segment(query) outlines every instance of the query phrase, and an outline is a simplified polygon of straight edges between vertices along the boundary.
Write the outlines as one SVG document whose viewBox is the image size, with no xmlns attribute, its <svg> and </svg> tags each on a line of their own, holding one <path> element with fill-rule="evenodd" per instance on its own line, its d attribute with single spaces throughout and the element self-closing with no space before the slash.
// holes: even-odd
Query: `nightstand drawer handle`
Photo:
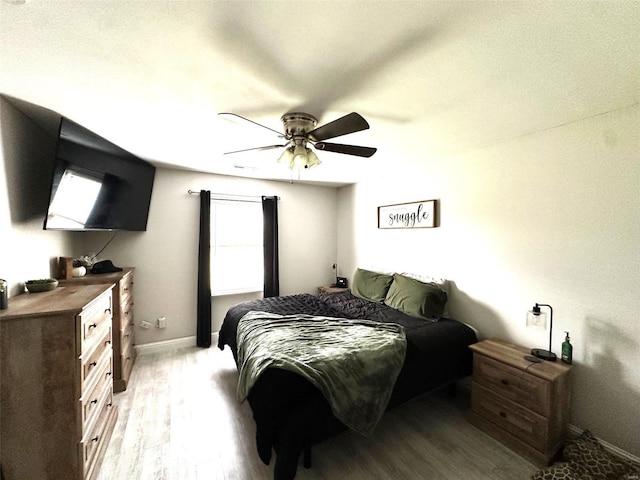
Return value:
<svg viewBox="0 0 640 480">
<path fill-rule="evenodd" d="M 111 308 L 106 308 L 108 309 L 105 309 L 104 313 L 106 313 L 111 314 L 112 313 Z"/>
<path fill-rule="evenodd" d="M 88 328 L 89 329 L 98 327 L 97 326 L 97 324 L 95 323 L 93 323 L 89 325 Z"/>
<path fill-rule="evenodd" d="M 92 442 L 97 442 L 99 438 L 99 436 L 97 436 L 91 439 Z"/>
<path fill-rule="evenodd" d="M 502 410 L 499 414 L 501 417 L 506 418 L 507 416 L 508 415 L 504 412 Z"/>
<path fill-rule="evenodd" d="M 97 361 L 92 361 L 94 362 L 90 362 L 89 365 L 91 367 L 95 367 L 97 365 Z"/>
<path fill-rule="evenodd" d="M 97 399 L 93 399 L 90 403 L 91 404 L 97 404 L 98 400 Z"/>
</svg>

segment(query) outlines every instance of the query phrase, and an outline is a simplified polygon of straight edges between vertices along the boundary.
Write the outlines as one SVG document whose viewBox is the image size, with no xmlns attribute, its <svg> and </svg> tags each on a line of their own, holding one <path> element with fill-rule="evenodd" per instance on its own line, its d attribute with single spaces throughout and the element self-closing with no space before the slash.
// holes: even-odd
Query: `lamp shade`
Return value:
<svg viewBox="0 0 640 480">
<path fill-rule="evenodd" d="M 277 162 L 289 168 L 293 168 L 294 164 L 293 146 L 289 148 L 286 148 L 280 156 Z"/>
<path fill-rule="evenodd" d="M 294 164 L 300 167 L 304 167 L 307 165 L 308 161 L 307 149 L 303 145 L 299 144 L 294 147 L 293 153 L 293 158 Z"/>
<path fill-rule="evenodd" d="M 544 329 L 546 330 L 547 324 L 547 314 L 540 310 L 539 306 L 535 306 L 527 312 L 526 323 L 526 327 L 532 327 Z"/>
<path fill-rule="evenodd" d="M 317 156 L 311 149 L 307 148 L 306 150 L 307 154 L 307 163 L 304 168 L 311 168 L 316 166 L 320 164 L 321 162 Z"/>
</svg>

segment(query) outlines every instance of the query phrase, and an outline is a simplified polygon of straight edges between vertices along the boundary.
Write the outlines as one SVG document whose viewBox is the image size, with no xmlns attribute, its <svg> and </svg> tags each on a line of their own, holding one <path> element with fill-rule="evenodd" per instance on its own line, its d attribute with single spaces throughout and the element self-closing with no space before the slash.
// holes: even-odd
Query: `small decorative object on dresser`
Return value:
<svg viewBox="0 0 640 480">
<path fill-rule="evenodd" d="M 117 417 L 117 407 L 113 405 L 111 331 L 112 285 L 74 285 L 36 294 L 23 294 L 13 297 L 10 307 L 0 312 L 0 448 L 2 452 L 2 473 L 6 479 L 44 479 L 87 480 L 95 477 L 107 446 Z"/>
<path fill-rule="evenodd" d="M 564 363 L 543 361 L 537 364 L 524 359 L 530 353 L 529 349 L 493 337 L 470 346 L 473 356 L 472 406 L 468 416 L 469 421 L 516 452 L 540 466 L 546 466 L 553 460 L 561 446 L 566 435 L 570 408 L 570 366 Z"/>
<path fill-rule="evenodd" d="M 133 289 L 133 282 L 134 267 L 125 267 L 121 271 L 110 273 L 88 275 L 59 281 L 61 285 L 114 284 L 112 329 L 113 333 L 113 352 L 114 370 L 113 385 L 114 393 L 126 390 L 130 375 L 136 356 L 134 344 Z"/>
<path fill-rule="evenodd" d="M 29 280 L 25 282 L 25 287 L 29 293 L 35 293 L 49 291 L 57 288 L 59 282 L 55 279 L 49 278 L 44 279 Z"/>
</svg>

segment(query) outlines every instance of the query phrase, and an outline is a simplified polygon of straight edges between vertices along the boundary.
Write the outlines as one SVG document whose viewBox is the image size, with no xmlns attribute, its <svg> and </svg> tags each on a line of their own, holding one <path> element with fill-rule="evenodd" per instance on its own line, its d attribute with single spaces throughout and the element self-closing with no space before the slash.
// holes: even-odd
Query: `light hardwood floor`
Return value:
<svg viewBox="0 0 640 480">
<path fill-rule="evenodd" d="M 236 401 L 237 372 L 230 350 L 202 349 L 193 347 L 160 354 L 145 355 L 137 358 L 127 390 L 116 395 L 119 417 L 97 480 L 272 480 L 274 463 L 267 467 L 258 458 L 254 442 L 255 428 L 249 404 Z M 386 413 L 372 436 L 366 437 L 348 431 L 313 447 L 313 467 L 307 471 L 300 463 L 296 480 L 509 480 L 528 479 L 536 471 L 536 467 L 469 424 L 463 417 L 470 403 L 466 390 L 461 389 L 454 400 L 443 392 L 418 398 Z"/>
</svg>

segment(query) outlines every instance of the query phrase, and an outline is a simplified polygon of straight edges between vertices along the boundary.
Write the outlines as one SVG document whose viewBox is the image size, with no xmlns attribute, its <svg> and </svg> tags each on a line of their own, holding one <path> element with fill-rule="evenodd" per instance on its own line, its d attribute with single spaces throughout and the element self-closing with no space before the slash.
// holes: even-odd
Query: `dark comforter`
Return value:
<svg viewBox="0 0 640 480">
<path fill-rule="evenodd" d="M 281 314 L 302 314 L 344 318 L 359 318 L 400 324 L 404 327 L 407 343 L 406 358 L 395 385 L 387 410 L 414 397 L 441 387 L 470 374 L 472 357 L 468 345 L 477 342 L 475 334 L 469 327 L 453 319 L 442 318 L 436 321 L 429 321 L 408 316 L 385 305 L 360 299 L 348 292 L 316 295 L 305 294 L 267 298 L 244 303 L 231 308 L 227 313 L 219 333 L 218 348 L 229 345 L 237 361 L 236 333 L 239 320 L 250 311 L 260 311 Z M 273 450 L 276 454 L 275 480 L 292 480 L 295 476 L 299 458 L 303 450 L 346 429 L 344 425 L 334 417 L 328 404 L 319 390 L 301 377 L 289 371 L 273 368 L 267 370 L 258 378 L 248 396 L 257 428 L 257 447 L 260 458 L 266 465 L 270 462 Z"/>
</svg>

